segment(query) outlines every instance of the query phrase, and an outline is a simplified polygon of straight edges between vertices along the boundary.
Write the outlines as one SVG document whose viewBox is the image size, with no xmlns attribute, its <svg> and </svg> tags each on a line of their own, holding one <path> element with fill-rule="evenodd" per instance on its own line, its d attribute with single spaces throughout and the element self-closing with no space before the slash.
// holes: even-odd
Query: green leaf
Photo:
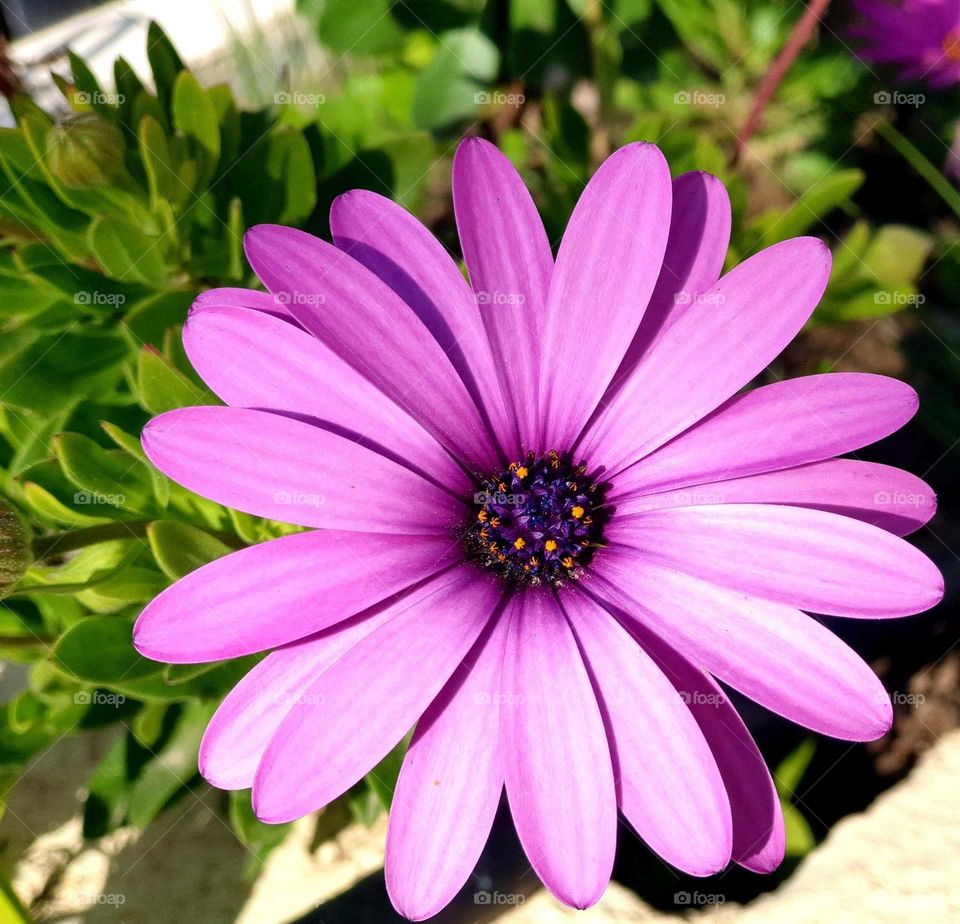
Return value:
<svg viewBox="0 0 960 924">
<path fill-rule="evenodd" d="M 909 285 L 918 279 L 936 241 L 932 235 L 908 226 L 891 224 L 880 227 L 864 251 L 862 261 L 877 282 L 892 288 Z"/>
<path fill-rule="evenodd" d="M 468 28 L 446 31 L 439 36 L 440 45 L 433 59 L 417 80 L 414 92 L 412 110 L 414 124 L 419 128 L 436 129 L 472 115 L 485 100 L 484 87 L 495 78 L 499 64 L 499 53 L 497 48 L 478 28 Z"/>
<path fill-rule="evenodd" d="M 229 814 L 232 827 L 238 838 L 254 855 L 255 865 L 251 871 L 255 872 L 257 867 L 263 864 L 270 852 L 280 845 L 293 828 L 291 824 L 272 825 L 260 822 L 253 813 L 251 802 L 251 793 L 248 789 L 230 792 Z"/>
<path fill-rule="evenodd" d="M 781 801 L 785 828 L 786 856 L 796 859 L 806 856 L 816 845 L 816 840 L 811 827 L 799 809 L 792 803 Z"/>
<path fill-rule="evenodd" d="M 172 521 L 157 521 L 148 526 L 148 535 L 150 546 L 158 565 L 169 578 L 176 580 L 204 565 L 233 551 L 229 546 L 208 533 L 196 527 Z"/>
<path fill-rule="evenodd" d="M 138 356 L 137 377 L 137 390 L 140 401 L 152 414 L 158 414 L 180 407 L 219 403 L 213 395 L 204 389 L 200 389 L 181 372 L 172 365 L 168 359 L 152 347 L 145 347 Z"/>
<path fill-rule="evenodd" d="M 211 165 L 215 165 L 220 155 L 220 132 L 216 109 L 209 95 L 190 72 L 182 71 L 177 78 L 174 87 L 172 110 L 175 127 L 189 138 L 194 140 L 205 153 Z"/>
<path fill-rule="evenodd" d="M 94 220 L 88 231 L 87 238 L 90 249 L 107 274 L 121 281 L 132 282 L 141 282 L 156 288 L 164 288 L 168 281 L 164 257 L 164 237 L 150 236 L 127 220 L 116 216 L 102 216 Z"/>
<path fill-rule="evenodd" d="M 409 743 L 409 738 L 405 737 L 377 766 L 366 775 L 366 779 L 371 789 L 376 795 L 385 809 L 389 811 L 401 768 Z"/>
<path fill-rule="evenodd" d="M 320 40 L 333 51 L 360 56 L 378 54 L 398 48 L 404 40 L 404 33 L 389 11 L 393 5 L 389 0 L 365 0 L 359 3 L 354 0 L 328 0 L 323 5 L 317 28 Z M 311 7 L 314 0 L 298 0 L 298 8 Z"/>
<path fill-rule="evenodd" d="M 159 675 L 162 670 L 162 665 L 141 656 L 134 648 L 132 642 L 133 620 L 114 616 L 90 616 L 73 625 L 55 644 L 52 655 L 55 664 L 71 676 L 89 683 L 113 685 L 120 681 L 131 681 Z"/>
<path fill-rule="evenodd" d="M 184 64 L 171 41 L 157 22 L 151 21 L 148 27 L 147 38 L 147 57 L 150 64 L 158 97 L 166 110 L 170 110 L 177 75 L 184 70 Z"/>
<path fill-rule="evenodd" d="M 172 733 L 159 752 L 146 764 L 131 791 L 128 818 L 131 824 L 142 827 L 154 819 L 179 790 L 197 775 L 197 757 L 202 736 L 207 724 L 215 709 L 217 703 L 185 703 Z"/>
<path fill-rule="evenodd" d="M 72 484 L 82 492 L 88 492 L 90 497 L 86 502 L 92 506 L 106 505 L 149 514 L 156 508 L 151 477 L 145 464 L 131 459 L 127 453 L 119 450 L 105 450 L 90 438 L 77 433 L 63 433 L 54 438 L 53 448 L 65 474 Z"/>
</svg>

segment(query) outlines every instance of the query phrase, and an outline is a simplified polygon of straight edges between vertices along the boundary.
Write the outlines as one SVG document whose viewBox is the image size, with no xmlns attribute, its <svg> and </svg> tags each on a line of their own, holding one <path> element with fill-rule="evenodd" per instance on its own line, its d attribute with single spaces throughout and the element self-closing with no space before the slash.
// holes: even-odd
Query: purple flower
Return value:
<svg viewBox="0 0 960 924">
<path fill-rule="evenodd" d="M 917 395 L 900 381 L 867 374 L 813 375 L 737 393 L 766 368 L 805 324 L 828 282 L 830 251 L 812 237 L 776 244 L 720 277 L 729 237 L 731 208 L 721 182 L 700 172 L 675 179 L 654 145 L 632 144 L 613 154 L 586 186 L 554 259 L 534 203 L 517 173 L 492 145 L 475 139 L 462 143 L 454 162 L 453 199 L 470 285 L 439 242 L 413 216 L 383 197 L 358 189 L 335 200 L 330 218 L 336 247 L 289 227 L 259 226 L 246 238 L 247 257 L 271 294 L 221 288 L 198 298 L 183 334 L 190 361 L 227 407 L 189 407 L 158 416 L 144 429 L 143 445 L 157 468 L 192 491 L 239 510 L 312 528 L 222 557 L 181 580 L 148 605 L 135 627 L 136 648 L 153 659 L 191 664 L 273 649 L 224 700 L 205 734 L 199 761 L 205 778 L 225 790 L 252 787 L 255 812 L 266 822 L 286 822 L 327 804 L 353 785 L 416 725 L 393 800 L 386 853 L 386 883 L 397 910 L 415 920 L 433 915 L 462 887 L 477 861 L 505 785 L 518 835 L 537 874 L 561 901 L 583 908 L 597 901 L 611 875 L 619 811 L 652 849 L 688 874 L 709 875 L 733 860 L 756 871 L 771 871 L 784 855 L 783 821 L 769 771 L 717 679 L 811 730 L 849 740 L 875 739 L 891 727 L 891 703 L 867 664 L 807 611 L 836 616 L 892 618 L 926 610 L 942 597 L 942 579 L 933 564 L 900 536 L 927 522 L 936 503 L 929 487 L 906 471 L 838 457 L 899 429 L 916 412 Z"/>
<path fill-rule="evenodd" d="M 925 80 L 932 88 L 944 88 L 960 82 L 960 0 L 852 0 L 861 21 L 850 32 L 862 41 L 857 54 L 878 63 L 895 67 L 905 81 Z"/>
</svg>

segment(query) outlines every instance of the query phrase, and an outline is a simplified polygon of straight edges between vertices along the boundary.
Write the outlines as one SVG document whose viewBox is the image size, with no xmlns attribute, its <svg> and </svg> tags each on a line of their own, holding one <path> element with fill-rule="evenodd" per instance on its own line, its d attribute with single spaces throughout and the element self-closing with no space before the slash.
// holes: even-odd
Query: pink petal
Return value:
<svg viewBox="0 0 960 924">
<path fill-rule="evenodd" d="M 881 683 L 857 654 L 820 623 L 798 610 L 729 590 L 661 565 L 636 552 L 608 549 L 602 560 L 594 562 L 598 596 L 656 634 L 690 660 L 765 707 L 811 730 L 847 740 L 861 741 L 879 738 L 891 727 L 892 707 Z"/>
<path fill-rule="evenodd" d="M 470 493 L 470 480 L 464 471 L 426 430 L 321 342 L 297 327 L 259 311 L 241 311 L 227 307 L 208 307 L 190 314 L 182 335 L 189 360 L 208 386 L 230 406 L 267 409 L 311 417 L 328 429 L 360 443 L 463 495 Z"/>
<path fill-rule="evenodd" d="M 650 848 L 676 867 L 696 876 L 710 875 L 724 868 L 730 860 L 732 831 L 729 800 L 715 760 L 697 722 L 662 671 L 611 616 L 584 594 L 571 590 L 561 596 L 562 603 L 578 641 L 603 714 L 617 785 L 619 807 L 628 821 Z"/>
<path fill-rule="evenodd" d="M 424 920 L 441 910 L 461 888 L 476 865 L 491 828 L 503 788 L 500 748 L 499 697 L 507 619 L 495 619 L 418 723 L 400 773 L 390 813 L 385 865 L 387 891 L 396 910 L 410 920 Z"/>
<path fill-rule="evenodd" d="M 797 378 L 767 385 L 731 399 L 706 418 L 622 473 L 616 480 L 616 495 L 643 493 L 734 478 L 823 460 L 863 447 L 896 431 L 915 414 L 919 401 L 913 388 L 895 379 L 863 373 L 838 373 Z"/>
<path fill-rule="evenodd" d="M 240 308 L 252 310 L 277 318 L 298 327 L 299 325 L 286 309 L 284 302 L 268 292 L 234 287 L 219 287 L 203 291 L 197 296 L 191 307 L 189 317 L 208 309 L 231 309 Z"/>
<path fill-rule="evenodd" d="M 670 325 L 686 312 L 697 295 L 715 285 L 721 274 L 729 243 L 731 227 L 731 208 L 728 194 L 722 182 L 711 174 L 693 170 L 678 177 L 672 182 L 672 209 L 669 235 L 657 284 L 632 342 L 612 384 L 610 392 L 619 387 L 655 339 L 659 338 Z"/>
<path fill-rule="evenodd" d="M 399 592 L 418 581 L 458 561 L 462 557 L 457 544 L 448 537 L 400 536 L 319 530 L 287 536 L 241 550 L 214 561 L 185 576 L 152 600 L 142 612 L 134 628 L 134 645 L 146 658 L 175 663 L 196 663 L 231 658 L 266 650 L 320 631 Z"/>
<path fill-rule="evenodd" d="M 816 508 L 861 520 L 899 535 L 905 535 L 923 526 L 936 512 L 936 497 L 931 488 L 916 476 L 894 467 L 852 459 L 833 459 L 788 469 L 757 474 L 730 480 L 702 483 L 690 487 L 666 490 L 653 494 L 634 494 L 624 499 L 614 498 L 618 517 L 628 517 L 652 510 L 707 504 L 751 504 L 764 503 Z M 629 469 L 624 478 L 635 470 Z"/>
<path fill-rule="evenodd" d="M 559 900 L 580 909 L 597 902 L 609 881 L 614 857 L 617 825 L 616 795 L 609 747 L 596 697 L 572 632 L 556 600 L 546 591 L 533 591 L 515 598 L 510 610 L 511 622 L 505 657 L 501 702 L 503 765 L 507 793 L 519 839 L 537 875 Z"/>
<path fill-rule="evenodd" d="M 457 524 L 462 515 L 462 505 L 454 497 L 403 466 L 349 439 L 311 424 L 265 411 L 227 407 L 186 407 L 154 417 L 142 431 L 143 448 L 153 464 L 174 481 L 204 497 L 251 514 L 303 526 L 408 534 L 438 534 Z"/>
<path fill-rule="evenodd" d="M 921 612 L 935 605 L 943 597 L 943 579 L 935 565 L 921 552 L 902 539 L 867 523 L 819 510 L 764 504 L 730 504 L 697 506 L 653 511 L 626 519 L 617 516 L 606 532 L 608 541 L 632 548 L 663 564 L 750 595 L 823 614 L 875 618 L 903 616 Z"/>
<path fill-rule="evenodd" d="M 535 448 L 539 427 L 537 400 L 540 369 L 540 339 L 545 325 L 547 294 L 554 263 L 550 244 L 535 205 L 520 176 L 503 154 L 487 141 L 471 137 L 461 143 L 454 158 L 452 195 L 461 247 L 512 416 L 518 423 L 524 448 Z"/>
<path fill-rule="evenodd" d="M 448 357 L 424 324 L 390 287 L 345 252 L 304 232 L 280 226 L 260 225 L 247 232 L 244 243 L 249 262 L 270 291 L 287 299 L 287 309 L 305 327 L 423 425 L 439 441 L 479 470 L 494 471 L 499 461 L 481 415 Z"/>
<path fill-rule="evenodd" d="M 613 475 L 640 459 L 704 417 L 748 383 L 776 357 L 803 326 L 824 291 L 830 272 L 830 252 L 822 242 L 813 238 L 797 238 L 768 247 L 729 272 L 682 315 L 652 344 L 630 377 L 590 423 L 578 452 Z"/>
<path fill-rule="evenodd" d="M 433 234 L 405 209 L 385 197 L 366 190 L 353 190 L 338 197 L 331 206 L 330 225 L 336 246 L 364 265 L 384 282 L 412 308 L 449 358 L 504 449 L 514 458 L 518 449 L 518 440 L 513 419 L 507 415 L 494 362 L 476 300 L 455 262 Z"/>
<path fill-rule="evenodd" d="M 445 587 L 404 610 L 356 644 L 313 683 L 290 710 L 271 740 L 257 771 L 253 789 L 254 811 L 262 821 L 277 823 L 292 820 L 324 806 L 343 793 L 386 756 L 423 713 L 472 646 L 496 607 L 500 589 L 477 575 L 470 565 L 457 570 L 462 579 Z"/>
<path fill-rule="evenodd" d="M 732 814 L 732 856 L 736 862 L 756 872 L 769 873 L 778 867 L 785 854 L 785 831 L 780 801 L 769 770 L 750 733 L 722 688 L 706 673 L 681 655 L 638 621 L 625 618 L 624 622 L 674 686 L 698 723 L 715 759 L 728 795 Z"/>
<path fill-rule="evenodd" d="M 393 597 L 386 601 L 313 635 L 273 651 L 254 667 L 227 695 L 209 723 L 201 743 L 199 761 L 201 774 L 213 785 L 222 789 L 244 789 L 252 787 L 256 770 L 270 741 L 280 724 L 295 702 L 310 703 L 306 691 L 325 671 L 357 643 L 405 609 L 458 579 L 454 572 L 447 571 L 426 580 L 397 599 Z"/>
<path fill-rule="evenodd" d="M 542 448 L 570 448 L 594 410 L 617 369 L 640 322 L 660 271 L 669 229 L 671 205 L 670 168 L 655 145 L 638 143 L 622 147 L 607 159 L 587 185 L 574 210 L 560 246 L 549 290 L 540 382 Z"/>
</svg>

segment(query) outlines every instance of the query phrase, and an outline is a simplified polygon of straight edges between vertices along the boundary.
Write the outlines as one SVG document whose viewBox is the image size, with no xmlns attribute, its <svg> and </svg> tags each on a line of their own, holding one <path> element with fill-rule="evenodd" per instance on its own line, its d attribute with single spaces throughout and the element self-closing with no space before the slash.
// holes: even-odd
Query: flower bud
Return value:
<svg viewBox="0 0 960 924">
<path fill-rule="evenodd" d="M 116 181 L 124 175 L 124 146 L 121 132 L 114 124 L 94 113 L 78 115 L 51 127 L 47 136 L 46 155 L 48 167 L 55 177 L 66 186 L 74 188 L 83 188 L 109 184 Z"/>
</svg>

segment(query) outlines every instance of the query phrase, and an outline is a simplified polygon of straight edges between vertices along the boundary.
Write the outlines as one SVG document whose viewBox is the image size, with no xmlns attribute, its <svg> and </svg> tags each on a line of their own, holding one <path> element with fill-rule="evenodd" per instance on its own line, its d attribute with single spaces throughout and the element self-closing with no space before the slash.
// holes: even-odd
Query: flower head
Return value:
<svg viewBox="0 0 960 924">
<path fill-rule="evenodd" d="M 851 31 L 861 42 L 858 53 L 867 59 L 896 68 L 905 81 L 926 81 L 933 88 L 948 87 L 960 82 L 960 0 L 854 0 L 854 9 L 859 13 L 860 21 Z"/>
<path fill-rule="evenodd" d="M 386 881 L 397 910 L 416 920 L 436 913 L 463 885 L 476 863 L 504 788 L 521 842 L 536 872 L 559 899 L 581 908 L 596 902 L 610 877 L 619 811 L 653 850 L 687 873 L 708 876 L 732 860 L 758 872 L 776 868 L 784 853 L 784 824 L 769 770 L 718 680 L 811 730 L 856 741 L 879 737 L 889 728 L 892 710 L 878 680 L 856 654 L 807 612 L 854 617 L 899 617 L 932 607 L 943 593 L 937 568 L 900 536 L 924 524 L 935 508 L 930 488 L 906 472 L 841 456 L 889 434 L 916 412 L 916 395 L 899 381 L 863 374 L 816 375 L 742 391 L 803 327 L 826 286 L 831 260 L 823 243 L 806 237 L 771 246 L 721 277 L 731 227 L 724 186 L 704 173 L 671 177 L 657 147 L 633 143 L 610 156 L 585 188 L 554 259 L 538 213 L 517 173 L 494 147 L 474 138 L 463 143 L 454 161 L 453 204 L 470 284 L 447 252 L 416 219 L 388 199 L 361 190 L 345 194 L 332 207 L 333 245 L 286 227 L 257 226 L 246 237 L 247 256 L 268 291 L 214 290 L 199 297 L 184 329 L 185 347 L 197 371 L 227 406 L 185 408 L 158 416 L 144 429 L 143 444 L 154 465 L 191 490 L 233 508 L 309 528 L 217 560 L 180 580 L 146 608 L 135 628 L 135 646 L 152 659 L 194 663 L 271 650 L 227 697 L 210 723 L 199 756 L 204 777 L 224 789 L 251 788 L 258 817 L 281 823 L 321 807 L 351 787 L 415 727 L 393 800 L 387 844 Z"/>
</svg>

